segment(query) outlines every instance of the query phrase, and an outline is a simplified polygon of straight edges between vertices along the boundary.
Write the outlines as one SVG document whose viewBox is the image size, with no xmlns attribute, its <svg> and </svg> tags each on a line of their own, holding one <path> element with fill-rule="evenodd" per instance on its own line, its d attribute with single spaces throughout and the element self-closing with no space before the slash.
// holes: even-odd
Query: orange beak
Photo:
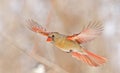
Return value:
<svg viewBox="0 0 120 73">
<path fill-rule="evenodd" d="M 50 38 L 49 36 L 46 41 L 49 42 L 53 41 L 52 40 L 51 36 Z"/>
</svg>

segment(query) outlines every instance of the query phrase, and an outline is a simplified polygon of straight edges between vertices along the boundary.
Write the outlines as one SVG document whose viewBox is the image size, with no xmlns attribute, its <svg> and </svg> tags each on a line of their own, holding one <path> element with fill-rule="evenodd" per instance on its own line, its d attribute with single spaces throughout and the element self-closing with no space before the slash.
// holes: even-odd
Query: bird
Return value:
<svg viewBox="0 0 120 73">
<path fill-rule="evenodd" d="M 103 28 L 97 21 L 93 22 L 91 22 L 85 27 L 84 27 L 80 33 L 69 35 L 62 34 L 58 32 L 50 32 L 46 30 L 46 28 L 39 24 L 35 21 L 31 19 L 28 19 L 27 22 L 27 27 L 34 32 L 38 33 L 46 37 L 47 37 L 46 41 L 51 43 L 58 48 L 63 51 L 67 53 L 71 54 L 72 57 L 76 58 L 76 59 L 85 63 L 89 65 L 90 66 L 97 67 L 105 63 L 106 63 L 107 59 L 106 58 L 95 54 L 87 50 L 82 44 L 91 41 L 97 37 L 102 33 L 103 29 Z"/>
</svg>

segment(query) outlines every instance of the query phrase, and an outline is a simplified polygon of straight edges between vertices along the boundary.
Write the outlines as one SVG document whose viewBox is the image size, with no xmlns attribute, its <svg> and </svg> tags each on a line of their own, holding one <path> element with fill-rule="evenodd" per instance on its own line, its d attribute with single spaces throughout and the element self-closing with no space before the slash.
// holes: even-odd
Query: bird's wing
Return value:
<svg viewBox="0 0 120 73">
<path fill-rule="evenodd" d="M 47 32 L 45 28 L 42 27 L 42 25 L 40 25 L 35 21 L 31 19 L 30 18 L 27 22 L 27 25 L 29 29 L 37 33 L 39 33 L 45 36 L 49 36 L 47 35 L 51 32 Z"/>
<path fill-rule="evenodd" d="M 100 35 L 103 29 L 103 27 L 102 27 L 100 22 L 94 21 L 96 22 L 91 22 L 86 26 L 88 27 L 86 27 L 82 30 L 83 31 L 77 34 L 74 34 L 70 36 L 68 36 L 66 37 L 70 40 L 75 40 L 79 43 L 84 43 L 90 41 L 94 39 L 99 35 Z"/>
</svg>

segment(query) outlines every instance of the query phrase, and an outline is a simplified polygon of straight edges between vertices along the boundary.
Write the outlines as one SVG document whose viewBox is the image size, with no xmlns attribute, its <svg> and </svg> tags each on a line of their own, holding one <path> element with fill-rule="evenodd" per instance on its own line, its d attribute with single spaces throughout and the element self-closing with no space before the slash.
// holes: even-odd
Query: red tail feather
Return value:
<svg viewBox="0 0 120 73">
<path fill-rule="evenodd" d="M 87 50 L 84 51 L 88 54 L 83 54 L 79 52 L 73 52 L 71 53 L 74 58 L 75 56 L 75 58 L 84 62 L 91 66 L 95 66 L 95 67 L 100 65 L 106 62 L 106 58 L 102 57 L 92 53 Z"/>
</svg>

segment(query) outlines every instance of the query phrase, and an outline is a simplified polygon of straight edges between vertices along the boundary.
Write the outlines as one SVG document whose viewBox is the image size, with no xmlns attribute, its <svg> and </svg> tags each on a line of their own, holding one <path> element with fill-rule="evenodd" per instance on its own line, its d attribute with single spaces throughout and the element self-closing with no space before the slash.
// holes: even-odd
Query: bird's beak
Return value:
<svg viewBox="0 0 120 73">
<path fill-rule="evenodd" d="M 49 36 L 46 41 L 49 42 L 53 41 L 52 40 L 51 36 L 50 38 Z"/>
</svg>

